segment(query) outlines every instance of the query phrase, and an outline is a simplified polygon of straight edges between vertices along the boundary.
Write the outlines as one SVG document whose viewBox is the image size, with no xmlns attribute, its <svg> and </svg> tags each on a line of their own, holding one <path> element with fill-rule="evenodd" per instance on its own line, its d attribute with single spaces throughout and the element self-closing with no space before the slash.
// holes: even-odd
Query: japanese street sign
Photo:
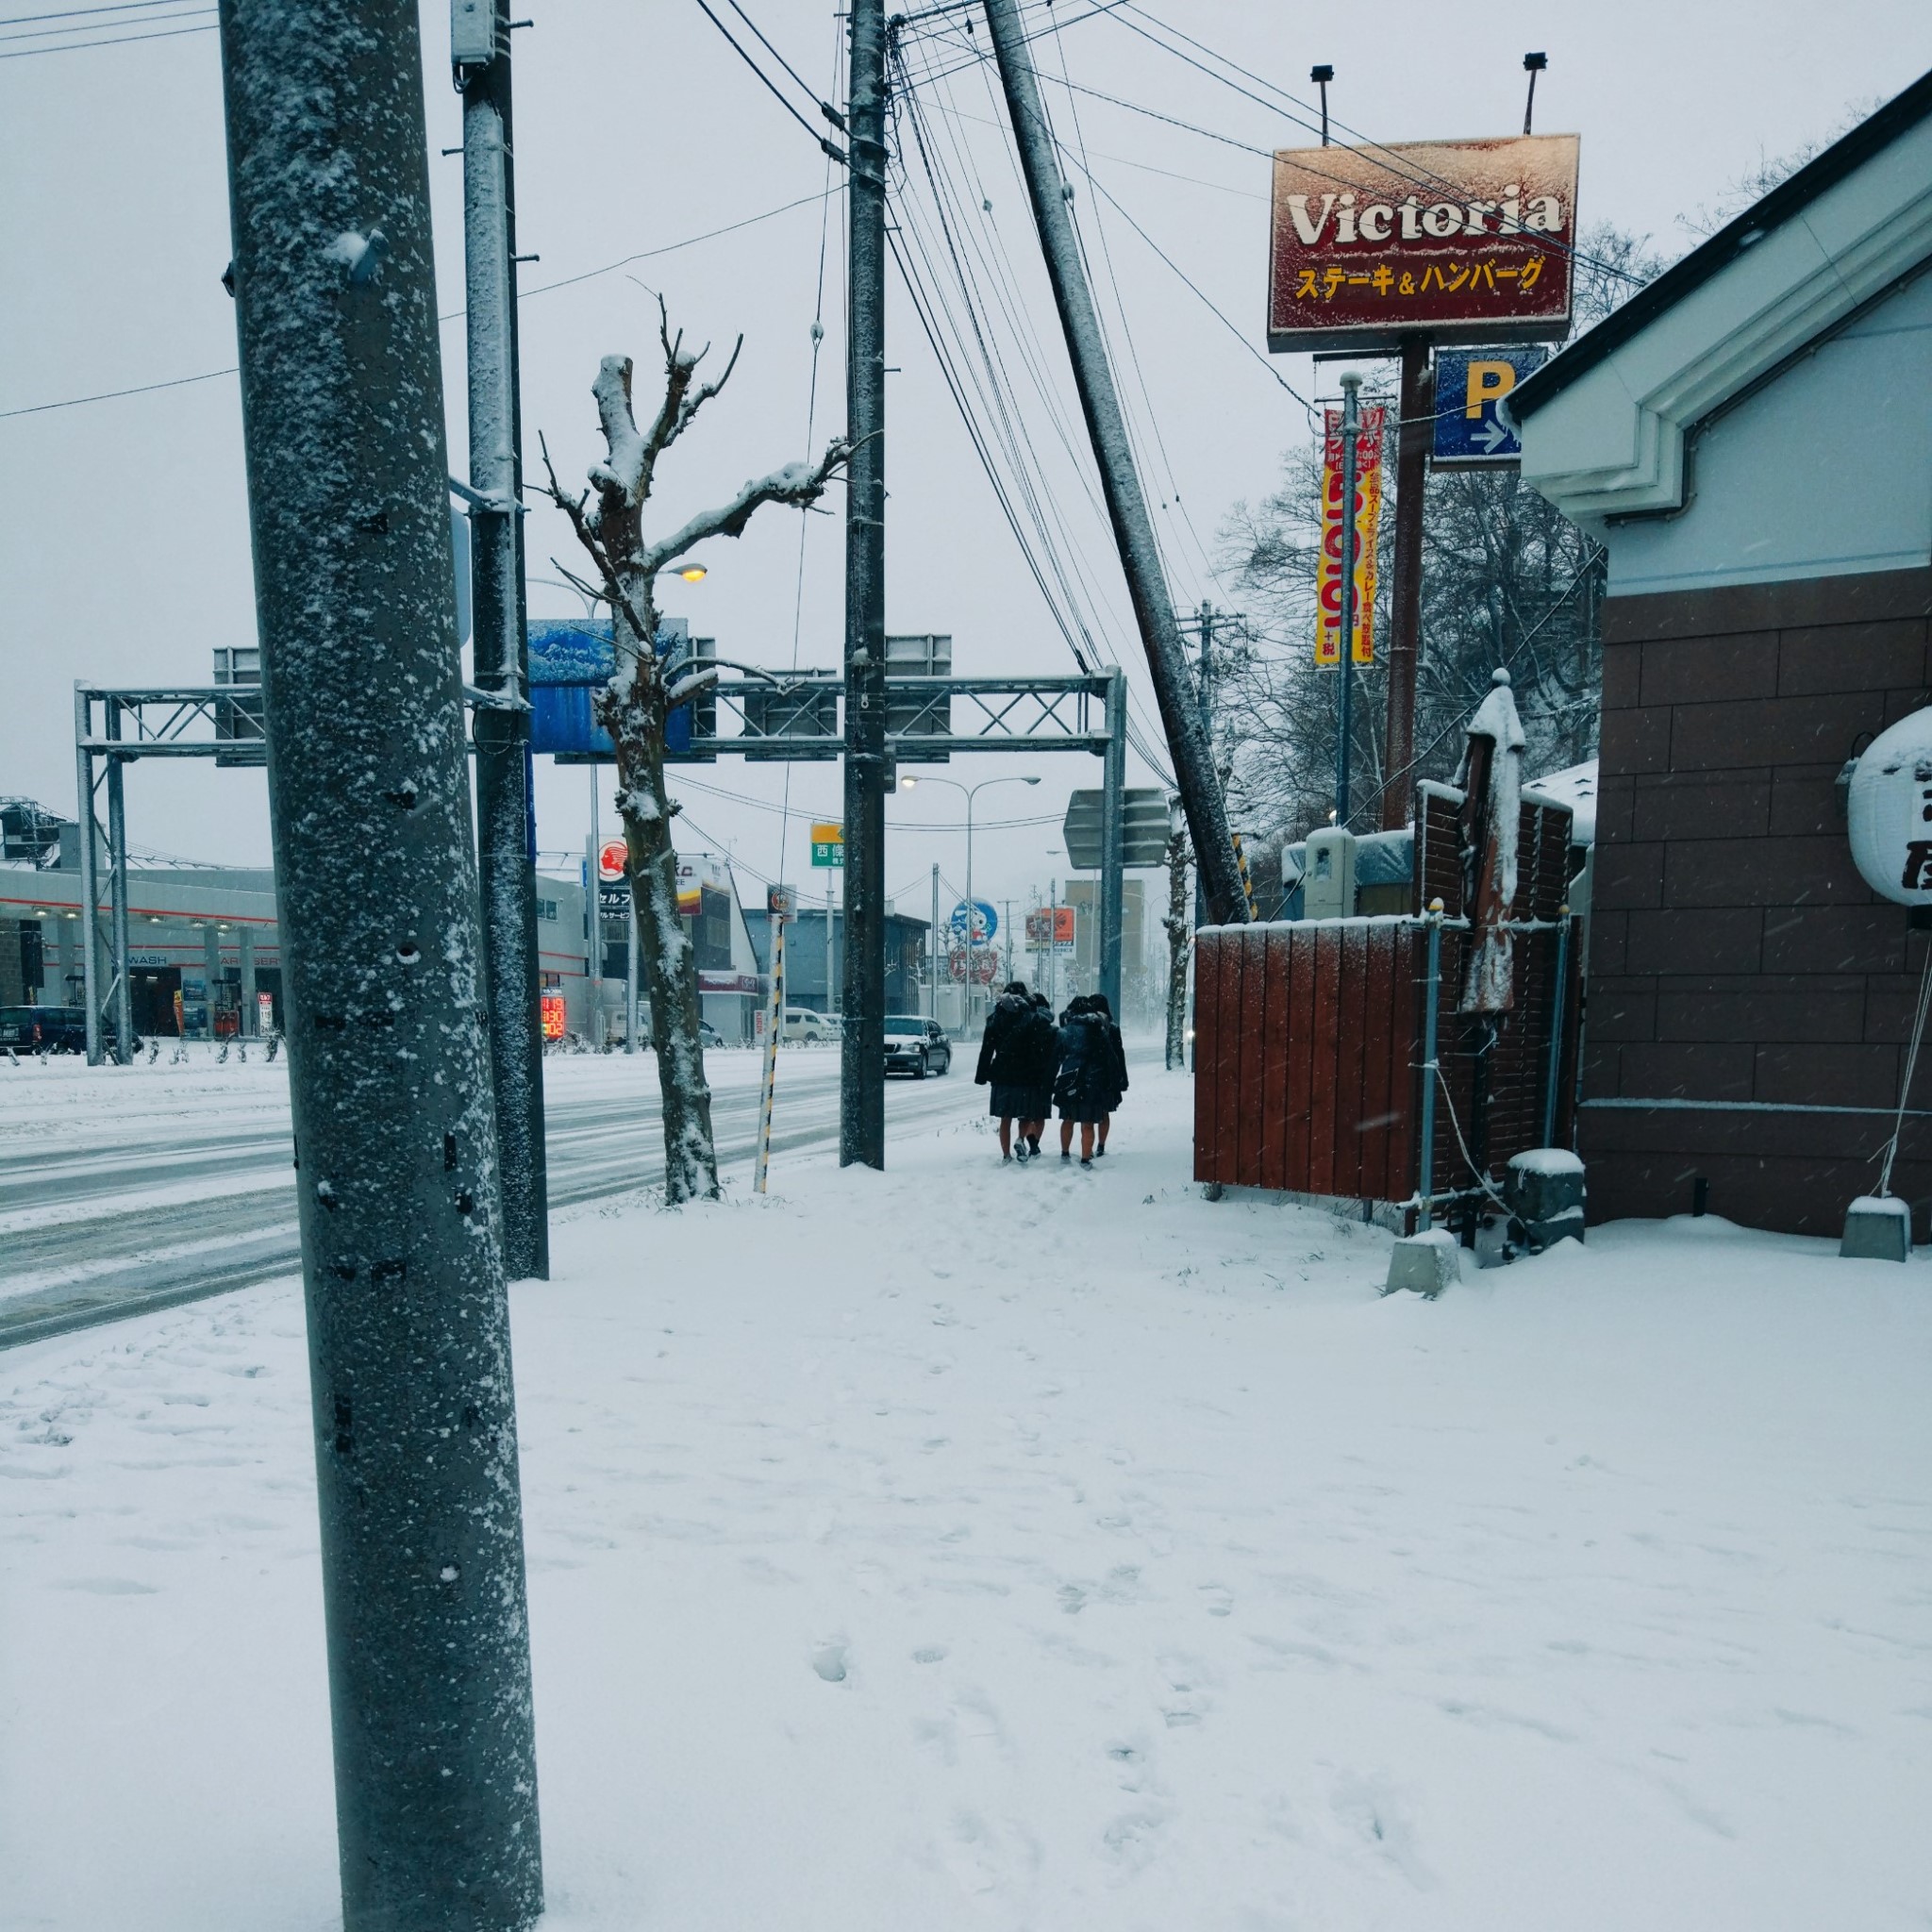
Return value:
<svg viewBox="0 0 1932 1932">
<path fill-rule="evenodd" d="M 793 888 L 787 886 L 770 886 L 767 894 L 767 914 L 775 920 L 794 917 L 796 907 L 796 893 Z"/>
<path fill-rule="evenodd" d="M 1035 909 L 1026 915 L 1025 928 L 1028 950 L 1045 952 L 1049 947 L 1058 952 L 1069 952 L 1074 949 L 1075 939 L 1075 908 L 1064 906 Z"/>
<path fill-rule="evenodd" d="M 972 979 L 981 985 L 990 985 L 995 977 L 999 964 L 999 955 L 991 949 L 976 948 L 970 954 L 970 970 Z M 953 982 L 965 983 L 969 974 L 969 952 L 961 945 L 948 954 L 948 975 Z"/>
<path fill-rule="evenodd" d="M 1331 147 L 1281 151 L 1274 156 L 1268 342 L 1274 352 L 1330 349 L 1392 353 L 1407 335 L 1475 342 L 1547 341 L 1566 334 L 1571 313 L 1578 142 L 1573 134 L 1481 141 L 1399 143 L 1364 149 Z"/>
<path fill-rule="evenodd" d="M 1129 789 L 1123 793 L 1123 833 L 1124 865 L 1128 868 L 1164 865 L 1171 824 L 1166 793 L 1157 789 Z M 1104 793 L 1101 790 L 1081 790 L 1072 792 L 1062 826 L 1070 864 L 1077 870 L 1096 870 L 1101 868 Z"/>
<path fill-rule="evenodd" d="M 810 826 L 812 853 L 811 863 L 814 867 L 843 868 L 843 824 L 836 822 L 813 822 Z"/>
<path fill-rule="evenodd" d="M 624 840 L 608 840 L 602 842 L 598 849 L 598 870 L 600 881 L 609 882 L 624 879 L 627 864 L 627 847 Z"/>
<path fill-rule="evenodd" d="M 1546 349 L 1539 348 L 1441 349 L 1435 355 L 1435 412 L 1432 458 L 1437 468 L 1514 465 L 1520 461 L 1521 443 L 1514 430 L 1500 418 L 1496 406 L 1548 358 Z"/>
<path fill-rule="evenodd" d="M 1352 657 L 1356 665 L 1374 662 L 1374 630 L 1383 442 L 1386 410 L 1376 404 L 1360 409 L 1357 435 L 1353 629 Z M 1342 413 L 1337 409 L 1326 410 L 1322 502 L 1322 542 L 1317 570 L 1316 663 L 1324 667 L 1341 664 L 1343 457 Z"/>
</svg>

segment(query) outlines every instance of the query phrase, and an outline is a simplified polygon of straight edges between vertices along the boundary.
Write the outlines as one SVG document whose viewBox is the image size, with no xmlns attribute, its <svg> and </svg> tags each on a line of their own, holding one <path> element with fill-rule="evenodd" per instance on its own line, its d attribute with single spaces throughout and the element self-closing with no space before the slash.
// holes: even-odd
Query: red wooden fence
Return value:
<svg viewBox="0 0 1932 1932">
<path fill-rule="evenodd" d="M 1514 916 L 1507 924 L 1514 953 L 1513 1007 L 1499 1015 L 1465 1015 L 1458 1009 L 1472 935 L 1463 922 L 1465 865 L 1455 794 L 1428 787 L 1419 801 L 1412 915 L 1208 928 L 1196 935 L 1194 1178 L 1357 1201 L 1406 1202 L 1416 1193 L 1428 925 L 1419 915 L 1429 899 L 1444 900 L 1438 1007 L 1439 1087 L 1433 1191 L 1437 1198 L 1477 1185 L 1457 1133 L 1486 1174 L 1499 1174 L 1513 1154 L 1541 1143 L 1552 1038 L 1560 1056 L 1556 1142 L 1568 1144 L 1582 959 L 1575 931 L 1559 950 L 1560 909 L 1568 897 L 1569 813 L 1528 801 L 1522 808 Z M 1558 950 L 1565 952 L 1562 988 L 1557 982 Z"/>
</svg>

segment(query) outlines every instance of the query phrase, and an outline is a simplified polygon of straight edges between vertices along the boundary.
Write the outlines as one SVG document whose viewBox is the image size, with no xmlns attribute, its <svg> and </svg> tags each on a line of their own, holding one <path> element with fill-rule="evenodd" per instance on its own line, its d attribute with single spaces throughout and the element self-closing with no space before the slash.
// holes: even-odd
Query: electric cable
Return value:
<svg viewBox="0 0 1932 1932">
<path fill-rule="evenodd" d="M 783 108 L 799 124 L 830 158 L 841 164 L 849 165 L 848 158 L 843 151 L 819 133 L 737 40 L 706 0 L 696 0 L 696 4 Z"/>
</svg>

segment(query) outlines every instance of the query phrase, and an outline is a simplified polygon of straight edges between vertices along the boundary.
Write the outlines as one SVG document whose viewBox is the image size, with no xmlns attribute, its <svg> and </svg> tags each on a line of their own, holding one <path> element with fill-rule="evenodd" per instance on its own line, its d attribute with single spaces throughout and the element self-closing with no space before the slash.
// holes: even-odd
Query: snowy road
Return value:
<svg viewBox="0 0 1932 1932">
<path fill-rule="evenodd" d="M 187 1069 L 102 1070 L 90 1084 L 75 1068 L 24 1074 L 14 1092 L 49 1109 L 39 1133 L 17 1131 L 0 1142 L 0 1348 L 239 1288 L 291 1272 L 299 1263 L 285 1078 L 281 1067 L 218 1064 L 209 1057 Z M 653 1185 L 661 1172 L 661 1136 L 654 1061 L 609 1057 L 559 1058 L 546 1063 L 551 1201 L 558 1208 Z M 787 1053 L 782 1059 L 773 1149 L 779 1156 L 831 1144 L 838 1133 L 838 1060 L 835 1052 Z M 758 1059 L 754 1053 L 712 1055 L 713 1115 L 722 1165 L 747 1169 L 756 1150 Z M 962 1069 L 944 1080 L 888 1084 L 888 1130 L 973 1107 L 974 1091 Z"/>
</svg>

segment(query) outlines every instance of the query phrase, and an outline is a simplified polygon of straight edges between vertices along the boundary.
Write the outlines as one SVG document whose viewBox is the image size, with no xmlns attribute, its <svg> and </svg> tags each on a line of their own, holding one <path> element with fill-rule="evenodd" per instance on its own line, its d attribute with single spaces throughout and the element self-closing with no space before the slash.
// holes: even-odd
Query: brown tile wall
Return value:
<svg viewBox="0 0 1932 1932">
<path fill-rule="evenodd" d="M 1605 1099 L 1693 1099 L 1885 1108 L 1893 1108 L 1927 940 L 1907 935 L 1905 910 L 1876 899 L 1852 865 L 1835 779 L 1843 762 L 1890 722 L 1932 701 L 1932 569 L 1611 600 L 1605 605 L 1604 708 L 1582 1133 L 1594 1218 L 1686 1212 L 1696 1175 L 1709 1180 L 1710 1211 L 1763 1227 L 1836 1236 L 1848 1200 L 1873 1186 L 1890 1122 L 1882 1114 L 1759 1113 L 1590 1107 Z M 1932 1122 L 1907 1123 L 1892 1186 L 1912 1198 L 1919 1240 L 1932 1234 Z M 1932 1108 L 1932 1053 L 1916 1072 L 1912 1107 Z"/>
</svg>

